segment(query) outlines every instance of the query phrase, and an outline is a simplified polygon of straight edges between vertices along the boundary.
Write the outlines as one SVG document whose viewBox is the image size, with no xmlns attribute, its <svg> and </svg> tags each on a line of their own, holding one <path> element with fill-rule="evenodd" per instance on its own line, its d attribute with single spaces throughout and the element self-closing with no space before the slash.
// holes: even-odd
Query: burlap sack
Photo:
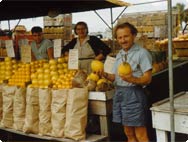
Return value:
<svg viewBox="0 0 188 142">
<path fill-rule="evenodd" d="M 17 87 L 15 93 L 14 97 L 13 112 L 13 127 L 15 130 L 19 130 L 22 131 L 23 129 L 24 124 L 25 122 L 25 118 L 26 102 L 26 88 L 24 87 L 25 88 L 21 87 Z"/>
<path fill-rule="evenodd" d="M 2 89 L 3 89 L 2 95 L 3 99 L 3 113 L 1 122 L 1 126 L 4 127 L 12 128 L 13 126 L 13 107 L 14 97 L 16 89 L 16 86 L 10 86 L 4 85 Z"/>
<path fill-rule="evenodd" d="M 75 87 L 81 88 L 84 87 L 84 83 L 87 77 L 87 73 L 86 72 L 82 70 L 78 70 L 73 79 L 72 80 L 72 86 Z"/>
<path fill-rule="evenodd" d="M 85 131 L 87 123 L 87 119 L 88 101 L 88 90 L 85 88 L 72 88 L 74 89 L 70 89 L 68 94 L 66 112 L 66 117 L 65 128 L 64 133 L 65 137 L 70 138 L 76 140 L 84 140 L 86 137 L 86 131 Z"/>
<path fill-rule="evenodd" d="M 51 128 L 52 130 L 51 123 L 51 96 L 52 98 L 51 93 L 51 89 L 47 88 L 48 89 L 39 89 L 39 134 L 42 135 L 51 135 Z"/>
<path fill-rule="evenodd" d="M 52 116 L 51 120 L 52 126 L 52 136 L 57 137 L 64 137 L 64 128 L 66 116 L 66 106 L 68 91 L 67 89 L 59 89 L 57 90 L 52 90 L 52 99 L 51 108 Z"/>
<path fill-rule="evenodd" d="M 94 91 L 97 85 L 96 81 L 95 81 L 91 79 L 87 79 L 84 83 L 84 85 L 88 90 L 89 91 Z"/>
<path fill-rule="evenodd" d="M 2 118 L 3 112 L 3 96 L 2 98 L 3 86 L 5 84 L 0 84 L 0 123 Z"/>
<path fill-rule="evenodd" d="M 38 134 L 39 130 L 39 103 L 38 92 L 38 88 L 33 88 L 27 87 L 26 94 L 26 108 L 25 121 L 23 129 L 24 132 L 29 133 L 33 133 Z"/>
</svg>

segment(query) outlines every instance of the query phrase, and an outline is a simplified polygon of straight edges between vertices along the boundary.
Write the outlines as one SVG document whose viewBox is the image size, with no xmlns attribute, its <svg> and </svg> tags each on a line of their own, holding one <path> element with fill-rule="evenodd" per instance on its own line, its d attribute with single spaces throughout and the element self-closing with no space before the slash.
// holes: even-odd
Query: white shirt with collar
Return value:
<svg viewBox="0 0 188 142">
<path fill-rule="evenodd" d="M 135 86 L 135 84 L 130 83 L 123 80 L 119 77 L 118 72 L 118 67 L 121 63 L 126 61 L 127 62 L 130 64 L 133 72 L 133 76 L 138 77 L 142 76 L 144 72 L 148 71 L 148 70 L 152 69 L 152 59 L 151 55 L 146 49 L 141 47 L 137 44 L 134 43 L 134 44 L 126 53 L 122 48 L 119 52 L 116 57 L 116 61 L 115 62 L 112 70 L 115 75 L 115 82 L 114 82 L 116 86 Z M 126 58 L 125 60 L 125 56 L 127 56 Z"/>
</svg>

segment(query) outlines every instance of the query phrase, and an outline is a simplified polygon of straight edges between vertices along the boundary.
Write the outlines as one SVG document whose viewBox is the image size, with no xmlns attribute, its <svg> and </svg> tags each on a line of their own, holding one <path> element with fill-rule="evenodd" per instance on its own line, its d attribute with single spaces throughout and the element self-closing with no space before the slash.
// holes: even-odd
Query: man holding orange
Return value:
<svg viewBox="0 0 188 142">
<path fill-rule="evenodd" d="M 115 86 L 115 94 L 113 98 L 113 122 L 120 123 L 124 126 L 124 132 L 128 138 L 128 142 L 149 142 L 146 126 L 146 121 L 147 103 L 146 96 L 143 89 L 143 86 L 147 85 L 151 82 L 152 78 L 152 59 L 150 53 L 145 49 L 140 46 L 134 42 L 137 34 L 137 30 L 134 26 L 129 23 L 122 23 L 124 24 L 117 25 L 115 29 L 115 37 L 122 48 L 117 55 L 115 63 L 113 69 L 113 74 L 109 74 L 103 73 L 104 77 L 114 82 Z"/>
</svg>

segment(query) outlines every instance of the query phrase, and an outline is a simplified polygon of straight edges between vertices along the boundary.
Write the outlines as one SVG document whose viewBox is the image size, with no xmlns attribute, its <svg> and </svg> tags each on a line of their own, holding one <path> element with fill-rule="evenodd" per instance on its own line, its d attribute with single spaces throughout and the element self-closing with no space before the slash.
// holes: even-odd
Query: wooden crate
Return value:
<svg viewBox="0 0 188 142">
<path fill-rule="evenodd" d="M 114 94 L 114 90 L 110 90 L 112 91 L 102 92 L 90 92 L 89 95 L 89 112 L 90 114 L 101 115 L 110 115 L 112 112 L 112 98 Z"/>
<path fill-rule="evenodd" d="M 173 47 L 176 48 L 188 48 L 188 40 L 175 40 L 177 41 L 173 41 Z"/>
<path fill-rule="evenodd" d="M 188 48 L 176 48 L 175 51 L 177 56 L 180 57 L 188 57 Z"/>
</svg>

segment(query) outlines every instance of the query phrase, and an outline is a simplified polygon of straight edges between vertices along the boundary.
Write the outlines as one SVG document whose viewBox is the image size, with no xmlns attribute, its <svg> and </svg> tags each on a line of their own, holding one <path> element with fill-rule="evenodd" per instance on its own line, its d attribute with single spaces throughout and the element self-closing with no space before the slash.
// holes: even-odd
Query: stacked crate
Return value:
<svg viewBox="0 0 188 142">
<path fill-rule="evenodd" d="M 43 20 L 44 22 L 44 37 L 48 39 L 58 39 L 69 40 L 71 39 L 72 31 L 72 14 L 61 14 L 57 16 L 53 18 L 52 18 L 48 16 L 45 16 Z"/>
</svg>

